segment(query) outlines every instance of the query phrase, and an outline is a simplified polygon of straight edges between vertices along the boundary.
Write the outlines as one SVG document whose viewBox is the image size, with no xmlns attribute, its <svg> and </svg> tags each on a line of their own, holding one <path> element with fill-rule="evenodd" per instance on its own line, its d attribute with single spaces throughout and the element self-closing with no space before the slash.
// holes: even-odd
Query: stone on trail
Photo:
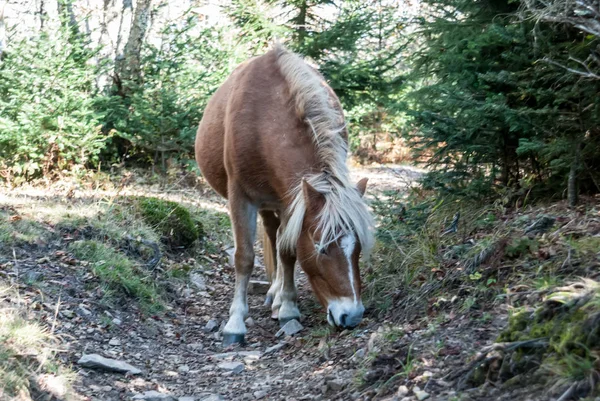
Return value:
<svg viewBox="0 0 600 401">
<path fill-rule="evenodd" d="M 250 280 L 249 282 L 248 289 L 248 294 L 253 295 L 263 295 L 267 294 L 271 284 L 267 281 L 254 280 Z"/>
<path fill-rule="evenodd" d="M 204 329 L 205 332 L 208 333 L 214 332 L 218 330 L 219 326 L 216 320 L 214 319 L 210 319 L 205 326 Z"/>
<path fill-rule="evenodd" d="M 196 272 L 191 272 L 189 276 L 190 282 L 196 287 L 198 291 L 206 291 L 207 288 L 204 276 L 200 273 Z"/>
<path fill-rule="evenodd" d="M 408 387 L 404 385 L 400 385 L 398 389 L 396 394 L 398 397 L 402 397 L 406 396 L 409 392 L 409 391 Z"/>
<path fill-rule="evenodd" d="M 265 398 L 268 394 L 268 392 L 264 390 L 258 390 L 253 393 L 254 398 L 256 399 L 260 399 Z"/>
<path fill-rule="evenodd" d="M 192 396 L 182 396 L 184 397 L 179 397 L 177 401 L 196 401 L 196 398 Z"/>
<path fill-rule="evenodd" d="M 119 346 L 121 345 L 121 341 L 118 338 L 114 337 L 109 341 L 109 345 L 114 346 Z"/>
<path fill-rule="evenodd" d="M 304 327 L 295 319 L 293 319 L 289 321 L 276 333 L 276 337 L 280 337 L 284 334 L 287 336 L 291 336 L 296 334 L 301 331 Z"/>
<path fill-rule="evenodd" d="M 413 394 L 417 397 L 418 401 L 422 401 L 430 397 L 430 395 L 426 392 L 421 390 L 419 387 L 415 386 L 413 389 Z"/>
<path fill-rule="evenodd" d="M 286 342 L 283 342 L 270 347 L 269 347 L 265 350 L 264 355 L 268 355 L 269 354 L 274 353 L 284 348 L 287 344 Z"/>
<path fill-rule="evenodd" d="M 218 363 L 218 367 L 223 370 L 229 371 L 235 374 L 238 374 L 244 371 L 245 367 L 243 363 L 239 362 L 224 362 L 219 364 Z"/>
<path fill-rule="evenodd" d="M 175 399 L 172 395 L 161 393 L 153 390 L 151 391 L 147 391 L 143 393 L 145 394 L 138 394 L 133 397 L 133 400 L 154 401 L 175 401 Z"/>
<path fill-rule="evenodd" d="M 90 368 L 101 369 L 105 370 L 118 372 L 122 373 L 139 374 L 141 373 L 141 370 L 125 362 L 107 358 L 101 356 L 97 354 L 88 354 L 84 355 L 79 359 L 78 364 L 84 367 Z"/>
<path fill-rule="evenodd" d="M 346 383 L 344 381 L 337 379 L 333 379 L 335 380 L 329 380 L 327 383 L 327 387 L 331 390 L 335 392 L 337 392 L 341 391 L 344 387 Z"/>
<path fill-rule="evenodd" d="M 211 394 L 206 397 L 201 399 L 201 401 L 223 401 L 225 400 L 221 395 L 217 394 Z"/>
</svg>

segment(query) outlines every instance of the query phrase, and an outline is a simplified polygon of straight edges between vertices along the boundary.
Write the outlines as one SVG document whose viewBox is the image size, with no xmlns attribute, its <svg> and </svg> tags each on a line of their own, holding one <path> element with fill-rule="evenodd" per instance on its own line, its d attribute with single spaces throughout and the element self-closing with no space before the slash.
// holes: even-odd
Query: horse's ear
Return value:
<svg viewBox="0 0 600 401">
<path fill-rule="evenodd" d="M 366 191 L 366 190 L 368 179 L 366 176 L 365 178 L 363 178 L 358 182 L 356 186 L 359 193 L 360 193 L 361 197 L 363 197 Z"/>
<path fill-rule="evenodd" d="M 306 207 L 309 212 L 317 213 L 321 210 L 325 203 L 325 198 L 323 194 L 319 192 L 305 180 L 303 178 L 302 183 L 302 189 Z"/>
</svg>

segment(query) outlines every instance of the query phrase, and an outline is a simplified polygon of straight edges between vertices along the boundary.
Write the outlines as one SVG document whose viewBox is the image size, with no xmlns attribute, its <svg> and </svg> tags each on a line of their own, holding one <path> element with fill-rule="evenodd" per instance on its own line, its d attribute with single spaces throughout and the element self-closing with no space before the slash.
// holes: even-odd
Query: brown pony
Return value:
<svg viewBox="0 0 600 401">
<path fill-rule="evenodd" d="M 327 309 L 327 320 L 333 326 L 354 327 L 361 321 L 364 309 L 361 299 L 361 283 L 359 271 L 359 254 L 368 252 L 373 245 L 372 218 L 362 197 L 366 188 L 366 178 L 355 186 L 350 183 L 346 162 L 347 150 L 347 132 L 339 100 L 320 74 L 296 55 L 277 45 L 265 55 L 251 59 L 239 66 L 216 92 L 208 103 L 198 129 L 195 144 L 196 160 L 204 177 L 215 190 L 228 200 L 235 244 L 236 285 L 228 322 L 224 329 L 224 345 L 243 341 L 246 330 L 244 320 L 248 315 L 247 286 L 253 269 L 257 214 L 260 214 L 264 229 L 265 264 L 272 284 L 267 296 L 266 305 L 272 304 L 273 318 L 278 318 L 281 324 L 300 317 L 294 275 L 294 264 L 298 260 L 319 300 Z"/>
</svg>

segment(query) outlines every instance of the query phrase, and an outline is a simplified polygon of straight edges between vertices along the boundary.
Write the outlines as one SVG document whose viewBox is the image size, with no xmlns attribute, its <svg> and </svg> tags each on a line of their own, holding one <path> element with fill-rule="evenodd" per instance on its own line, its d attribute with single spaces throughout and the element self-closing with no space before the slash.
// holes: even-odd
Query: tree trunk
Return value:
<svg viewBox="0 0 600 401">
<path fill-rule="evenodd" d="M 6 35 L 6 30 L 4 16 L 4 9 L 7 3 L 3 3 L 0 7 L 0 62 L 3 58 L 3 54 L 6 50 L 7 46 Z"/>
<path fill-rule="evenodd" d="M 297 29 L 297 37 L 299 48 L 303 47 L 306 35 L 306 21 L 307 17 L 308 5 L 306 1 L 303 1 L 300 6 L 299 13 L 296 19 Z"/>
<path fill-rule="evenodd" d="M 79 36 L 79 27 L 74 14 L 72 5 L 73 1 L 71 0 L 57 0 L 57 6 L 59 17 L 62 23 L 70 28 L 71 32 L 74 36 Z"/>
<path fill-rule="evenodd" d="M 129 35 L 124 49 L 122 58 L 118 58 L 115 68 L 116 75 L 122 84 L 127 95 L 127 88 L 133 84 L 137 84 L 141 83 L 141 50 L 145 34 L 147 30 L 151 5 L 152 0 L 138 0 L 135 9 Z"/>
<path fill-rule="evenodd" d="M 569 207 L 575 207 L 578 202 L 578 188 L 577 181 L 578 172 L 580 167 L 581 151 L 581 144 L 577 141 L 576 145 L 574 157 L 572 161 L 568 178 L 568 186 L 567 191 L 568 201 Z"/>
</svg>

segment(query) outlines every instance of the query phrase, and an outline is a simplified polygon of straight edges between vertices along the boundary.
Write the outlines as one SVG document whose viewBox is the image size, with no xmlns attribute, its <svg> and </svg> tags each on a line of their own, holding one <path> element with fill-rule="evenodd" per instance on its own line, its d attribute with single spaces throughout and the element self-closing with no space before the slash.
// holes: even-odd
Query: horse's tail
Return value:
<svg viewBox="0 0 600 401">
<path fill-rule="evenodd" d="M 274 244 L 272 244 L 270 239 L 267 233 L 267 229 L 263 223 L 262 233 L 263 255 L 265 267 L 267 278 L 270 282 L 273 282 L 275 273 L 276 265 L 276 260 L 274 256 L 275 252 Z"/>
</svg>

